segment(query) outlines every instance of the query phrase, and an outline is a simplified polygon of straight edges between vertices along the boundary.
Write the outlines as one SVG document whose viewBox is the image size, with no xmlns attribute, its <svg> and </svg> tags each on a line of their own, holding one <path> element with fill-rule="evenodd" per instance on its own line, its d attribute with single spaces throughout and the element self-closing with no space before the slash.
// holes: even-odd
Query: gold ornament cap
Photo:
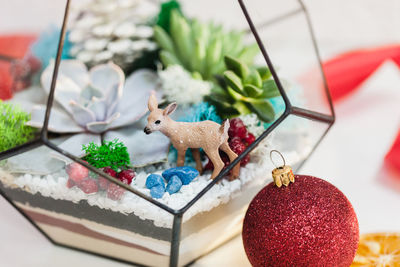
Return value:
<svg viewBox="0 0 400 267">
<path fill-rule="evenodd" d="M 274 182 L 277 187 L 281 187 L 282 185 L 287 186 L 291 183 L 290 182 L 294 183 L 295 179 L 292 168 L 288 165 L 287 166 L 284 158 L 280 152 L 276 150 L 272 150 L 270 153 L 270 157 L 272 162 L 275 166 L 276 168 L 272 171 L 272 175 Z M 277 167 L 277 166 L 272 159 L 272 153 L 274 152 L 278 153 L 281 157 L 283 161 L 283 166 Z"/>
</svg>

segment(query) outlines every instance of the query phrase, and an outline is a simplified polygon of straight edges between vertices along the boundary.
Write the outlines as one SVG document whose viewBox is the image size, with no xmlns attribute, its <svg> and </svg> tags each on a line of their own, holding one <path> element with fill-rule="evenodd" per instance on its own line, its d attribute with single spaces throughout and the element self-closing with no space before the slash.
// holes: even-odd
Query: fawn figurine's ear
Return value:
<svg viewBox="0 0 400 267">
<path fill-rule="evenodd" d="M 171 114 L 176 110 L 177 106 L 176 102 L 174 102 L 170 104 L 164 109 L 163 114 L 164 115 L 166 116 Z"/>
<path fill-rule="evenodd" d="M 151 111 L 153 111 L 157 109 L 158 108 L 158 104 L 157 100 L 155 96 L 155 94 L 151 94 L 148 101 L 148 109 Z"/>
</svg>

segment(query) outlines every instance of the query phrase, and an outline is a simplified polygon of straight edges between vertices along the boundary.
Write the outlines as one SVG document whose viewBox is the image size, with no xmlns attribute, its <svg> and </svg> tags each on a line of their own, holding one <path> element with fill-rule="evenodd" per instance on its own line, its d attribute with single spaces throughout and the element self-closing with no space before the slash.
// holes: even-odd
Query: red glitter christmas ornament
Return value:
<svg viewBox="0 0 400 267">
<path fill-rule="evenodd" d="M 289 165 L 274 169 L 273 174 L 275 182 L 270 184 L 260 191 L 252 201 L 245 216 L 242 235 L 244 247 L 250 263 L 254 266 L 327 266 L 346 267 L 350 266 L 356 253 L 359 239 L 359 230 L 357 218 L 352 206 L 343 193 L 331 184 L 319 178 L 293 174 Z M 287 186 L 281 188 L 282 183 Z"/>
</svg>

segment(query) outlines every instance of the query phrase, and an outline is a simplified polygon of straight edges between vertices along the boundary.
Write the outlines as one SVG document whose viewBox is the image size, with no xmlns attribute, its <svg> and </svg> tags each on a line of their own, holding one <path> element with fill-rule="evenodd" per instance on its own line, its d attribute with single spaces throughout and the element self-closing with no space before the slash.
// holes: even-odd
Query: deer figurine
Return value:
<svg viewBox="0 0 400 267">
<path fill-rule="evenodd" d="M 223 150 L 228 156 L 231 163 L 237 156 L 230 148 L 228 142 L 228 130 L 230 126 L 229 120 L 225 120 L 221 125 L 213 121 L 189 122 L 178 122 L 168 117 L 176 110 L 177 106 L 175 102 L 170 104 L 164 109 L 159 109 L 156 97 L 152 94 L 148 101 L 148 108 L 150 112 L 147 125 L 144 129 L 145 134 L 150 134 L 155 131 L 160 131 L 171 140 L 172 145 L 178 150 L 177 166 L 183 166 L 187 149 L 191 148 L 194 159 L 196 163 L 196 169 L 202 174 L 202 165 L 200 157 L 200 148 L 202 148 L 214 165 L 214 169 L 212 173 L 211 179 L 215 178 L 223 168 L 224 164 L 219 155 L 219 149 Z M 237 178 L 239 174 L 240 164 L 238 164 L 232 169 L 231 176 L 231 180 Z"/>
</svg>

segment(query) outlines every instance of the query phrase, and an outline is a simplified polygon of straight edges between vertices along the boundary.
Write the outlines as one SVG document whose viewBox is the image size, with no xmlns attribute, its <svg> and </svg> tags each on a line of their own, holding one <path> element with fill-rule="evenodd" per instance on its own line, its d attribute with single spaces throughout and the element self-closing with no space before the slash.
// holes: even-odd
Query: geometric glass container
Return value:
<svg viewBox="0 0 400 267">
<path fill-rule="evenodd" d="M 60 145 L 70 133 L 53 133 L 49 123 L 56 115 L 59 104 L 54 101 L 59 89 L 56 85 L 65 42 L 69 38 L 68 34 L 74 6 L 79 0 L 68 0 L 60 33 L 48 96 L 37 95 L 37 91 L 21 92 L 11 100 L 26 108 L 26 98 L 45 98 L 46 107 L 41 128 L 32 140 L 0 152 L 0 194 L 54 244 L 133 264 L 152 266 L 184 266 L 206 254 L 241 232 L 242 221 L 248 205 L 257 192 L 269 182 L 271 168 L 244 174 L 245 179 L 229 183 L 232 189 L 229 194 L 222 195 L 221 188 L 229 184 L 223 177 L 248 154 L 269 140 L 269 148 L 280 151 L 294 170 L 298 171 L 326 134 L 334 122 L 335 117 L 332 103 L 325 80 L 316 43 L 308 13 L 301 0 L 286 0 L 277 2 L 272 0 L 256 0 L 180 1 L 185 14 L 206 21 L 214 21 L 230 28 L 245 31 L 247 39 L 257 43 L 261 52 L 257 63 L 268 67 L 281 95 L 275 102 L 282 109 L 261 135 L 214 179 L 197 190 L 193 196 L 179 205 L 171 205 L 153 198 L 143 192 L 125 184 L 89 164 Z M 126 205 L 117 201 L 101 202 L 101 196 L 93 195 L 84 198 L 65 187 L 66 180 L 63 176 L 66 162 L 76 162 L 110 183 L 126 190 L 125 199 L 136 205 Z M 124 5 L 131 1 L 109 1 L 110 10 L 117 5 Z M 0 54 L 0 61 L 12 61 L 12 57 Z M 58 173 L 57 178 L 49 178 L 48 169 Z M 208 200 L 218 198 L 218 203 Z M 269 161 L 269 152 L 264 157 Z M 25 172 L 28 164 L 30 172 Z"/>
</svg>

